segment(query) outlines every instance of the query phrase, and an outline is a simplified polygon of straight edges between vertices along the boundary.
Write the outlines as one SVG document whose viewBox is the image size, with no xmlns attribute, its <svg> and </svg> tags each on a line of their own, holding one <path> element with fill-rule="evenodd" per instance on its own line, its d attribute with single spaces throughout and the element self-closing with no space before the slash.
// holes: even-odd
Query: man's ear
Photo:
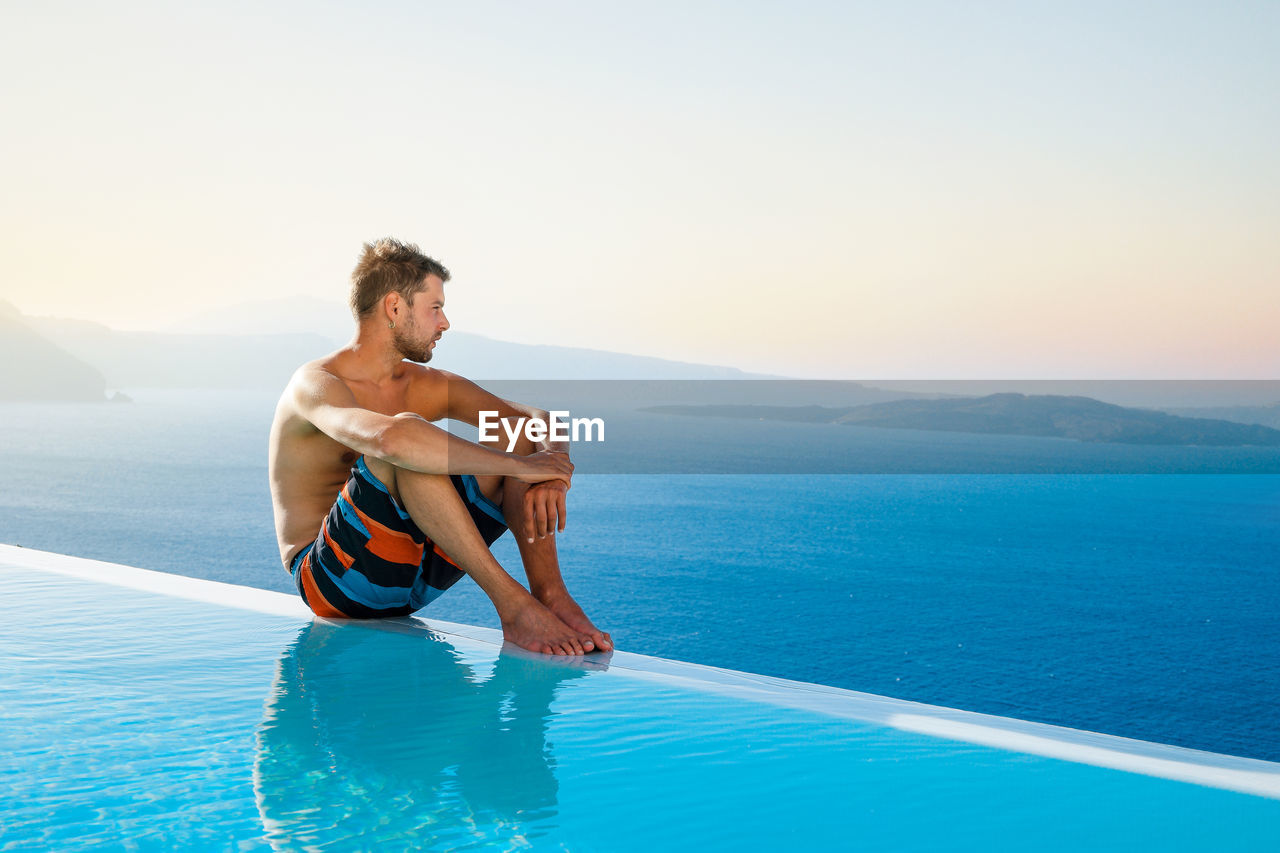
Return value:
<svg viewBox="0 0 1280 853">
<path fill-rule="evenodd" d="M 397 319 L 398 313 L 404 309 L 403 303 L 403 299 L 398 292 L 392 291 L 385 295 L 382 301 L 385 317 L 388 322 L 393 322 Z"/>
</svg>

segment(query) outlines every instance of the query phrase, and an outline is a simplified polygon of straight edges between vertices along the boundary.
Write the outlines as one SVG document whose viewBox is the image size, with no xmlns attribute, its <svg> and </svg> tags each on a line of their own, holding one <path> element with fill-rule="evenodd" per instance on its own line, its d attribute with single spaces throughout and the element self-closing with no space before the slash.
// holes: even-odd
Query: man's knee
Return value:
<svg viewBox="0 0 1280 853">
<path fill-rule="evenodd" d="M 395 498 L 399 499 L 399 478 L 400 470 L 390 463 L 378 458 L 366 455 L 362 457 L 364 465 L 368 470 Z"/>
<path fill-rule="evenodd" d="M 421 484 L 434 481 L 441 485 L 451 483 L 448 474 L 430 474 L 401 468 L 385 460 L 365 455 L 364 462 L 369 471 L 388 491 L 397 501 L 401 501 L 401 494 L 404 487 L 420 486 Z"/>
<path fill-rule="evenodd" d="M 482 494 L 492 502 L 501 507 L 503 502 L 503 494 L 507 478 L 501 475 L 476 475 L 475 479 Z"/>
</svg>

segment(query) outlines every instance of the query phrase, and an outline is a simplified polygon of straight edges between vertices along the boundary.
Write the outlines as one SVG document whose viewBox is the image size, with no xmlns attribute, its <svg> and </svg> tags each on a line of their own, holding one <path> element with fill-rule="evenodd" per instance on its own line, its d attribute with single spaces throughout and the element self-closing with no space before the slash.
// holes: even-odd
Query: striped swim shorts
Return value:
<svg viewBox="0 0 1280 853">
<path fill-rule="evenodd" d="M 300 595 L 316 615 L 339 618 L 383 618 L 410 614 L 437 598 L 464 574 L 440 548 L 429 540 L 383 484 L 370 471 L 361 456 L 351 470 L 351 474 L 323 522 L 317 538 L 294 557 L 289 567 Z M 501 509 L 482 494 L 473 475 L 452 475 L 452 481 L 486 544 L 490 545 L 507 530 Z"/>
</svg>

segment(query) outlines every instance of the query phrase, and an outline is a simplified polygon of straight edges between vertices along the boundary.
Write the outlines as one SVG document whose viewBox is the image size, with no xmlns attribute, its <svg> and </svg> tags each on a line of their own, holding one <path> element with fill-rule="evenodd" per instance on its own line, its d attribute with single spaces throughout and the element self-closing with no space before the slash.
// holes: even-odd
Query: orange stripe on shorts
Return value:
<svg viewBox="0 0 1280 853">
<path fill-rule="evenodd" d="M 421 563 L 424 550 L 423 546 L 414 542 L 410 539 L 406 541 L 376 533 L 366 546 L 369 552 L 389 562 L 416 566 Z"/>
<path fill-rule="evenodd" d="M 341 495 L 365 525 L 371 535 L 366 547 L 369 552 L 389 562 L 413 565 L 421 564 L 424 546 L 416 541 L 407 533 L 391 529 L 372 518 L 353 502 L 344 483 Z"/>
<path fill-rule="evenodd" d="M 306 595 L 306 602 L 317 616 L 329 618 L 347 618 L 347 616 L 327 601 L 320 591 L 311 573 L 311 554 L 309 553 L 298 570 L 301 574 L 302 585 Z"/>
</svg>

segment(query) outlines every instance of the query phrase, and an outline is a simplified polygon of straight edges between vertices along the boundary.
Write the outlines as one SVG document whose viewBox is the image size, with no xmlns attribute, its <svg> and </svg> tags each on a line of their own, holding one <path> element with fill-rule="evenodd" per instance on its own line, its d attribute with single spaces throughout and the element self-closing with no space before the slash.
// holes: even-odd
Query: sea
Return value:
<svg viewBox="0 0 1280 853">
<path fill-rule="evenodd" d="M 567 530 L 557 536 L 564 575 L 583 608 L 628 651 L 1229 754 L 1280 760 L 1280 449 L 1104 447 L 1048 438 L 981 436 L 825 425 L 700 421 L 649 433 L 642 454 L 663 456 L 661 465 L 580 464 L 569 497 Z M 0 403 L 0 439 L 8 452 L 0 498 L 0 542 L 290 593 L 294 586 L 278 559 L 266 473 L 268 431 L 277 395 L 258 391 L 134 390 L 131 403 Z M 465 579 L 419 615 L 497 628 L 494 609 L 476 586 Z M 500 562 L 521 579 L 517 550 L 509 534 L 493 547 Z M 682 474 L 679 459 L 717 458 Z"/>
</svg>

